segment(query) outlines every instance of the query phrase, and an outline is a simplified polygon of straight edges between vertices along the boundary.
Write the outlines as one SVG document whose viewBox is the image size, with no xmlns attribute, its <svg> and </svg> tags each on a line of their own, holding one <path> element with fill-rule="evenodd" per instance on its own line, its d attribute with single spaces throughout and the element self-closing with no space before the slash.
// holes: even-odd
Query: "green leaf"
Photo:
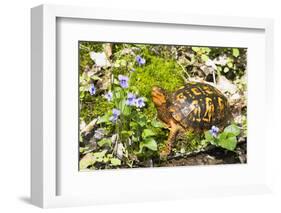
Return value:
<svg viewBox="0 0 281 213">
<path fill-rule="evenodd" d="M 119 68 L 120 66 L 124 66 L 123 67 L 127 65 L 127 64 L 126 60 L 122 59 L 120 59 L 116 60 L 116 62 L 114 63 L 114 67 Z"/>
<path fill-rule="evenodd" d="M 89 147 L 80 147 L 79 150 L 80 153 L 83 153 L 89 150 Z"/>
<path fill-rule="evenodd" d="M 126 117 L 127 116 L 131 114 L 131 108 L 129 106 L 125 105 L 124 104 L 123 113 Z"/>
<path fill-rule="evenodd" d="M 113 83 L 113 84 L 118 85 L 119 85 L 119 81 L 118 80 L 114 78 Z M 118 88 L 118 87 L 117 86 L 117 88 Z"/>
<path fill-rule="evenodd" d="M 231 133 L 232 136 L 237 136 L 240 134 L 240 130 L 239 127 L 233 124 L 228 126 L 224 129 L 225 134 L 226 133 Z"/>
<path fill-rule="evenodd" d="M 208 141 L 213 142 L 214 140 L 214 138 L 209 130 L 207 131 L 205 131 L 204 135 L 205 133 L 205 139 Z"/>
<path fill-rule="evenodd" d="M 240 53 L 239 54 L 239 49 L 235 48 L 233 48 L 232 51 L 232 53 L 234 57 L 238 57 Z"/>
<path fill-rule="evenodd" d="M 237 142 L 237 140 L 235 136 L 230 136 L 232 137 L 228 137 L 223 139 L 219 139 L 219 141 L 218 145 L 221 146 L 221 147 L 226 149 L 232 151 L 236 148 Z"/>
<path fill-rule="evenodd" d="M 133 135 L 134 132 L 132 131 L 128 131 L 122 130 L 124 131 L 121 131 L 122 136 L 126 138 L 127 138 Z"/>
<path fill-rule="evenodd" d="M 120 65 L 123 66 L 123 67 L 127 65 L 127 64 L 126 60 L 122 59 L 124 60 L 120 60 Z"/>
<path fill-rule="evenodd" d="M 223 132 L 218 135 L 218 140 L 221 141 L 226 140 L 229 135 L 227 132 Z M 230 137 L 232 136 L 231 134 Z"/>
<path fill-rule="evenodd" d="M 123 90 L 119 87 L 114 87 L 113 91 L 114 95 L 117 95 L 117 92 L 120 96 L 120 94 L 122 91 Z M 116 83 L 119 84 L 119 81 L 115 79 L 113 80 L 116 80 Z"/>
<path fill-rule="evenodd" d="M 132 137 L 132 141 L 135 142 L 139 142 L 139 137 L 133 136 Z"/>
<path fill-rule="evenodd" d="M 137 123 L 142 127 L 144 127 L 145 126 L 147 122 L 145 117 L 143 116 L 142 116 L 138 118 Z"/>
<path fill-rule="evenodd" d="M 209 60 L 209 57 L 207 55 L 203 54 L 201 57 L 201 59 L 205 62 Z"/>
<path fill-rule="evenodd" d="M 89 153 L 87 154 L 81 159 L 79 163 L 80 169 L 81 170 L 86 169 L 87 167 L 92 165 L 96 162 L 94 157 L 93 157 L 92 153 Z"/>
<path fill-rule="evenodd" d="M 105 123 L 109 123 L 110 122 L 109 119 L 111 115 L 108 113 L 98 119 L 97 124 Z"/>
<path fill-rule="evenodd" d="M 156 128 L 163 128 L 164 126 L 165 125 L 161 122 L 154 119 L 153 121 L 152 119 L 151 125 Z"/>
<path fill-rule="evenodd" d="M 223 73 L 227 73 L 229 70 L 228 66 L 227 68 L 226 66 L 223 71 L 225 72 Z"/>
<path fill-rule="evenodd" d="M 104 157 L 107 151 L 105 150 L 104 150 L 100 152 L 97 152 L 93 154 L 95 161 L 100 162 L 104 161 L 103 160 L 103 156 Z"/>
<path fill-rule="evenodd" d="M 146 140 L 141 142 L 140 145 L 140 152 L 142 151 L 143 147 L 146 147 L 151 150 L 156 151 L 157 151 L 157 145 L 156 141 L 152 138 L 147 138 Z"/>
<path fill-rule="evenodd" d="M 94 80 L 103 80 L 101 78 L 95 75 L 94 74 L 91 78 Z"/>
<path fill-rule="evenodd" d="M 120 62 L 119 64 L 118 59 L 114 64 L 115 69 L 116 68 L 119 68 L 120 66 Z"/>
<path fill-rule="evenodd" d="M 121 160 L 117 158 L 111 158 L 110 161 L 113 166 L 117 166 L 121 165 Z"/>
<path fill-rule="evenodd" d="M 85 92 L 82 92 L 82 90 L 79 91 L 81 91 L 80 94 L 80 99 L 83 99 L 85 96 Z"/>
<path fill-rule="evenodd" d="M 198 52 L 200 49 L 200 47 L 192 47 L 192 50 L 196 52 Z"/>
<path fill-rule="evenodd" d="M 200 143 L 204 146 L 205 146 L 210 142 L 208 140 L 204 139 L 203 140 L 202 139 Z"/>
<path fill-rule="evenodd" d="M 137 123 L 133 121 L 131 121 L 129 125 L 130 125 L 131 129 L 136 129 L 138 127 L 138 123 Z"/>
<path fill-rule="evenodd" d="M 211 49 L 207 47 L 203 47 L 201 48 L 204 52 L 208 53 L 212 50 Z"/>
<path fill-rule="evenodd" d="M 124 114 L 124 113 L 126 106 L 126 102 L 124 99 L 122 100 L 117 104 L 117 108 L 120 109 L 123 114 Z"/>
<path fill-rule="evenodd" d="M 155 131 L 154 133 L 151 129 L 144 129 L 142 133 L 142 136 L 144 139 L 155 135 Z"/>
<path fill-rule="evenodd" d="M 227 62 L 227 66 L 230 68 L 233 68 L 233 63 L 231 62 Z"/>
<path fill-rule="evenodd" d="M 103 146 L 106 145 L 111 146 L 111 140 L 107 138 L 105 138 L 101 139 L 101 140 L 97 142 L 99 146 Z"/>
</svg>

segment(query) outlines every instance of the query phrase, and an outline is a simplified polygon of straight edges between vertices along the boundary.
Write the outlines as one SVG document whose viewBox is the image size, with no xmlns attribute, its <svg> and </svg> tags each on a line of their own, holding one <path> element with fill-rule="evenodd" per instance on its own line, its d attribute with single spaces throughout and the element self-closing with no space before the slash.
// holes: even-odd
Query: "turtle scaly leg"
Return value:
<svg viewBox="0 0 281 213">
<path fill-rule="evenodd" d="M 174 122 L 171 122 L 171 126 L 169 135 L 166 144 L 165 142 L 165 147 L 161 150 L 160 154 L 160 158 L 163 159 L 165 159 L 170 153 L 172 148 L 172 144 L 175 140 L 180 129 L 178 125 L 174 124 Z"/>
</svg>

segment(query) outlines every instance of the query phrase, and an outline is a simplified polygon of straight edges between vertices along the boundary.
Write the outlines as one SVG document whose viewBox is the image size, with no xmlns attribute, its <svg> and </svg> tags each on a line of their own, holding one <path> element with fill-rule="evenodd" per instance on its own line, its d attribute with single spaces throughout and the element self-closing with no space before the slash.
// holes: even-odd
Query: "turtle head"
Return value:
<svg viewBox="0 0 281 213">
<path fill-rule="evenodd" d="M 167 92 L 163 89 L 159 87 L 155 86 L 153 88 L 152 86 L 151 97 L 152 95 L 152 100 L 154 103 L 156 107 L 163 106 L 165 103 L 166 105 L 167 97 Z"/>
</svg>

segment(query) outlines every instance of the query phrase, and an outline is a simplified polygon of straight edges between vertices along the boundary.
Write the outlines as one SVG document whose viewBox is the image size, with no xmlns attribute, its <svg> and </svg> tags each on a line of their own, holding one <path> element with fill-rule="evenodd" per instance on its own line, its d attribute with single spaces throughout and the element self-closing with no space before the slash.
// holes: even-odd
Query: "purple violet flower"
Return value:
<svg viewBox="0 0 281 213">
<path fill-rule="evenodd" d="M 119 75 L 118 77 L 120 84 L 121 87 L 124 88 L 128 88 L 129 84 L 128 86 L 128 82 L 129 78 L 128 77 L 123 75 Z"/>
<path fill-rule="evenodd" d="M 90 94 L 92 95 L 96 94 L 96 89 L 94 85 L 95 84 L 91 84 L 89 90 Z"/>
<path fill-rule="evenodd" d="M 138 54 L 136 57 L 136 62 L 137 62 L 139 66 L 144 65 L 146 62 L 146 60 L 140 56 Z"/>
<path fill-rule="evenodd" d="M 126 104 L 130 106 L 136 105 L 135 104 L 136 95 L 132 93 L 128 93 L 127 98 Z"/>
<path fill-rule="evenodd" d="M 139 97 L 141 98 L 137 98 L 135 101 L 135 106 L 139 108 L 141 108 L 145 106 L 144 99 L 143 97 Z"/>
<path fill-rule="evenodd" d="M 109 119 L 110 121 L 115 123 L 117 120 L 120 114 L 120 110 L 114 108 L 112 111 L 112 115 Z"/>
<path fill-rule="evenodd" d="M 212 126 L 210 131 L 213 137 L 217 137 L 219 130 L 219 128 L 215 126 Z"/>
<path fill-rule="evenodd" d="M 108 100 L 106 101 L 111 101 L 113 97 L 113 96 L 112 92 L 109 92 L 104 95 L 104 97 Z"/>
</svg>

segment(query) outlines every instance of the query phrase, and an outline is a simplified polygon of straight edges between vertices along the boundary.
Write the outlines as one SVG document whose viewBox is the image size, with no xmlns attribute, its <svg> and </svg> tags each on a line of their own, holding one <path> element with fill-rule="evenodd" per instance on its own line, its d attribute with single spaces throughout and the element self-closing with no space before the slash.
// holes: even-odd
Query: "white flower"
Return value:
<svg viewBox="0 0 281 213">
<path fill-rule="evenodd" d="M 107 58 L 105 53 L 103 52 L 90 52 L 90 55 L 91 59 L 95 62 L 96 66 L 100 67 L 109 66 L 110 64 Z"/>
</svg>

